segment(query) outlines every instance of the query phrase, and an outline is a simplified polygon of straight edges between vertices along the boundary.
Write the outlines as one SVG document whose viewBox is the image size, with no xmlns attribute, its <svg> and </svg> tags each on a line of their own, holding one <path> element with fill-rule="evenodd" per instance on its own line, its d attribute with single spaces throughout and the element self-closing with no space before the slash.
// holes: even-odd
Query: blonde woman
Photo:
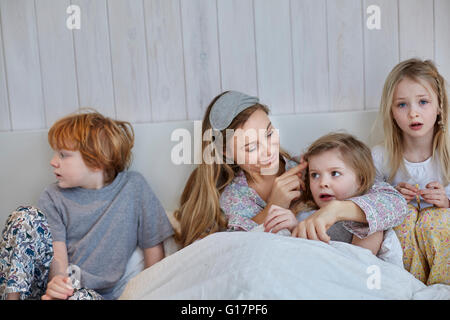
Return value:
<svg viewBox="0 0 450 320">
<path fill-rule="evenodd" d="M 448 128 L 448 102 L 444 78 L 440 75 L 433 62 L 414 59 L 409 59 L 396 65 L 386 79 L 382 95 L 379 117 L 383 121 L 384 133 L 384 143 L 371 149 L 377 170 L 377 179 L 386 181 L 393 185 L 409 203 L 409 213 L 404 222 L 394 230 L 402 243 L 404 267 L 417 278 L 428 285 L 439 283 L 450 284 L 449 255 L 450 251 L 449 234 L 450 160 Z"/>
<path fill-rule="evenodd" d="M 260 103 L 258 98 L 234 91 L 227 91 L 214 98 L 205 112 L 202 129 L 203 137 L 212 137 L 202 143 L 203 162 L 191 174 L 182 194 L 179 208 L 175 213 L 175 217 L 180 223 L 180 230 L 176 235 L 176 239 L 181 246 L 186 246 L 212 233 L 228 229 L 233 230 L 249 231 L 262 223 L 266 231 L 278 232 L 283 229 L 293 230 L 298 224 L 296 217 L 289 208 L 300 198 L 304 185 L 302 178 L 307 163 L 301 161 L 299 165 L 285 152 L 280 149 L 278 132 L 270 121 L 268 108 Z M 369 193 L 346 201 L 334 200 L 308 218 L 308 238 L 329 241 L 325 231 L 336 222 L 347 220 L 348 229 L 362 239 L 377 231 L 385 230 L 399 224 L 406 215 L 406 200 L 392 187 L 385 184 L 373 187 Z"/>
</svg>

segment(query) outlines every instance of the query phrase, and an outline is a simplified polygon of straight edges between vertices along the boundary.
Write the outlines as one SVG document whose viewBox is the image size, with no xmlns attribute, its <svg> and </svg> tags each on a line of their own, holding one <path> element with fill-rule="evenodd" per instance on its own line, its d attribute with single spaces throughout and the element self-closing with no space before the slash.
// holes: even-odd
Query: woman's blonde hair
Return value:
<svg viewBox="0 0 450 320">
<path fill-rule="evenodd" d="M 53 124 L 48 133 L 48 141 L 51 147 L 56 150 L 67 149 L 65 150 L 79 151 L 87 167 L 94 169 L 99 168 L 104 171 L 104 181 L 106 185 L 112 182 L 118 173 L 128 168 L 131 162 L 132 153 L 131 150 L 134 144 L 134 133 L 133 128 L 129 122 L 114 120 L 104 116 L 93 109 L 83 109 L 78 113 L 71 114 L 60 119 Z"/>
<path fill-rule="evenodd" d="M 424 61 L 414 58 L 398 63 L 389 74 L 384 84 L 380 106 L 380 110 L 377 121 L 382 121 L 384 132 L 384 146 L 388 156 L 387 163 L 390 170 L 388 182 L 392 182 L 398 170 L 402 170 L 406 173 L 403 160 L 403 138 L 402 131 L 394 119 L 392 112 L 395 91 L 399 83 L 406 78 L 417 82 L 420 84 L 426 83 L 432 88 L 438 99 L 438 117 L 434 127 L 433 148 L 432 158 L 434 158 L 437 152 L 439 158 L 444 180 L 446 185 L 450 180 L 450 165 L 449 138 L 447 133 L 448 119 L 448 100 L 445 85 L 445 80 L 439 73 L 433 62 L 429 60 Z"/>
<path fill-rule="evenodd" d="M 267 106 L 258 103 L 240 112 L 226 129 L 221 130 L 219 135 L 214 135 L 214 142 L 216 146 L 221 146 L 222 150 L 218 150 L 214 157 L 220 157 L 222 161 L 215 161 L 207 162 L 202 158 L 202 162 L 191 174 L 186 184 L 180 199 L 180 206 L 174 213 L 174 217 L 178 220 L 180 228 L 175 231 L 175 239 L 178 244 L 184 247 L 199 239 L 216 232 L 225 230 L 227 226 L 227 220 L 221 209 L 219 200 L 221 192 L 230 184 L 240 169 L 239 165 L 230 162 L 225 156 L 226 143 L 223 141 L 217 141 L 217 136 L 225 138 L 227 129 L 236 129 L 244 125 L 244 124 L 255 111 L 261 110 L 269 115 L 269 110 Z M 209 117 L 212 108 L 214 104 L 226 91 L 214 98 L 206 110 L 202 124 L 202 136 L 205 137 L 205 132 L 212 132 L 212 128 Z M 211 140 L 202 142 L 202 146 L 201 151 L 203 156 L 205 150 L 210 147 Z M 285 152 L 280 149 L 280 154 L 288 159 L 292 158 Z"/>
<path fill-rule="evenodd" d="M 376 172 L 370 149 L 364 143 L 357 139 L 352 135 L 344 133 L 329 133 L 319 138 L 311 144 L 303 155 L 304 160 L 308 161 L 310 157 L 318 155 L 331 150 L 338 150 L 344 163 L 350 167 L 354 172 L 358 180 L 359 186 L 356 192 L 353 196 L 358 196 L 366 193 L 374 183 Z M 310 189 L 309 172 L 309 166 L 305 173 L 305 190 L 299 200 L 290 207 L 295 213 L 306 210 L 317 209 L 317 205 L 315 203 Z"/>
</svg>

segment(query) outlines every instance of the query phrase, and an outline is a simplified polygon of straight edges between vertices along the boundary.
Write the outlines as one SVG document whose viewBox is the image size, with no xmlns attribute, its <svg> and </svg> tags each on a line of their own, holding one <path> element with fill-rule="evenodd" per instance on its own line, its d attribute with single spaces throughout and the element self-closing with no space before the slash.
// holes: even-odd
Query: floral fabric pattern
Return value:
<svg viewBox="0 0 450 320">
<path fill-rule="evenodd" d="M 450 229 L 450 222 L 449 217 L 450 209 L 444 208 L 431 207 L 425 208 L 419 211 L 416 207 L 410 204 L 408 207 L 408 215 L 400 225 L 394 228 L 403 250 L 403 260 L 404 268 L 418 279 L 428 285 L 440 283 L 450 285 L 450 243 L 449 239 Z"/>
<path fill-rule="evenodd" d="M 51 234 L 46 217 L 39 209 L 32 207 L 18 207 L 8 218 L 0 240 L 0 299 L 5 299 L 9 293 L 20 292 L 20 300 L 39 300 L 44 295 L 46 290 L 50 267 L 53 257 L 53 246 Z M 74 290 L 74 294 L 68 299 L 72 300 L 97 300 L 103 298 L 98 293 L 90 289 L 81 288 Z"/>
</svg>

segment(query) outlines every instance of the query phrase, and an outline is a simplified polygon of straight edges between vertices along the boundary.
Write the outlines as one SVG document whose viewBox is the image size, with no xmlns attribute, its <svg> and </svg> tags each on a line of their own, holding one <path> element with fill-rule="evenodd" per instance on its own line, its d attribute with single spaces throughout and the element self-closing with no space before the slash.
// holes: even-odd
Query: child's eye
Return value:
<svg viewBox="0 0 450 320">
<path fill-rule="evenodd" d="M 421 105 L 425 105 L 429 102 L 426 100 L 420 100 L 419 104 L 420 103 Z"/>
<path fill-rule="evenodd" d="M 403 103 L 399 103 L 397 106 L 400 108 L 402 108 L 406 107 L 406 103 L 402 102 Z"/>
<path fill-rule="evenodd" d="M 319 174 L 317 173 L 311 173 L 310 176 L 310 178 L 315 179 L 319 177 Z"/>
<path fill-rule="evenodd" d="M 59 153 L 59 154 L 61 158 L 64 158 L 65 156 L 66 155 L 62 152 Z"/>
<path fill-rule="evenodd" d="M 332 171 L 331 174 L 333 177 L 336 177 L 341 175 L 341 173 L 337 171 Z"/>
</svg>

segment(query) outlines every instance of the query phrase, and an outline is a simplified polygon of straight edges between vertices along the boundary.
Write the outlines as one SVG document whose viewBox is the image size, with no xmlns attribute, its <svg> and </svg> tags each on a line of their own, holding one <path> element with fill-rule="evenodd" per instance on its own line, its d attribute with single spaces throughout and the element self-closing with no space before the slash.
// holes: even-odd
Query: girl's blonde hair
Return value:
<svg viewBox="0 0 450 320">
<path fill-rule="evenodd" d="M 379 116 L 377 121 L 382 121 L 384 132 L 384 146 L 388 156 L 388 166 L 390 170 L 388 182 L 392 182 L 398 170 L 402 170 L 406 173 L 403 160 L 403 137 L 402 132 L 393 117 L 392 111 L 394 95 L 396 89 L 398 85 L 403 79 L 408 78 L 421 84 L 425 82 L 432 88 L 438 99 L 438 117 L 434 128 L 433 149 L 432 158 L 437 153 L 439 157 L 445 185 L 450 181 L 450 157 L 449 138 L 447 133 L 448 119 L 448 100 L 445 85 L 445 80 L 439 73 L 433 62 L 429 60 L 424 61 L 414 58 L 398 63 L 389 74 L 384 84 L 380 106 Z"/>
<path fill-rule="evenodd" d="M 374 183 L 376 172 L 370 149 L 363 143 L 350 134 L 342 133 L 330 133 L 321 137 L 311 144 L 303 156 L 304 160 L 308 161 L 310 157 L 318 155 L 324 152 L 336 149 L 340 154 L 344 163 L 352 169 L 357 177 L 359 185 L 357 192 L 352 196 L 358 196 L 366 193 Z M 310 188 L 309 173 L 309 166 L 305 173 L 305 190 L 299 200 L 291 206 L 291 210 L 296 213 L 300 211 L 310 210 L 318 208 L 314 201 Z"/>
<path fill-rule="evenodd" d="M 216 157 L 221 157 L 223 161 L 217 161 L 207 162 L 202 158 L 202 162 L 191 174 L 186 184 L 180 199 L 180 206 L 174 213 L 174 217 L 179 221 L 180 229 L 175 231 L 175 239 L 178 244 L 184 247 L 199 239 L 216 232 L 225 230 L 227 226 L 227 220 L 221 209 L 219 200 L 220 194 L 232 181 L 240 169 L 239 165 L 229 163 L 229 159 L 225 158 L 226 150 L 225 152 L 226 144 L 222 141 L 217 141 L 217 136 L 214 134 L 214 142 L 216 146 L 221 146 L 222 150 L 217 150 Z M 261 110 L 269 115 L 269 110 L 267 106 L 257 103 L 238 114 L 227 128 L 220 131 L 219 137 L 225 138 L 227 129 L 236 129 L 244 125 L 244 124 L 255 111 Z M 212 131 L 209 115 L 214 104 L 226 91 L 214 98 L 206 110 L 202 124 L 202 136 L 204 137 L 206 131 Z M 202 146 L 201 151 L 203 156 L 205 150 L 210 147 L 210 141 L 202 141 Z M 285 152 L 280 149 L 280 154 L 288 159 L 292 158 Z"/>
<path fill-rule="evenodd" d="M 132 153 L 131 150 L 134 144 L 134 133 L 132 125 L 128 122 L 115 120 L 104 116 L 93 109 L 83 109 L 78 113 L 71 114 L 60 119 L 53 124 L 48 133 L 48 141 L 51 147 L 56 150 L 67 149 L 65 150 L 79 151 L 87 167 L 94 169 L 99 168 L 104 171 L 104 181 L 106 185 L 112 182 L 118 173 L 128 168 L 131 162 Z"/>
</svg>

